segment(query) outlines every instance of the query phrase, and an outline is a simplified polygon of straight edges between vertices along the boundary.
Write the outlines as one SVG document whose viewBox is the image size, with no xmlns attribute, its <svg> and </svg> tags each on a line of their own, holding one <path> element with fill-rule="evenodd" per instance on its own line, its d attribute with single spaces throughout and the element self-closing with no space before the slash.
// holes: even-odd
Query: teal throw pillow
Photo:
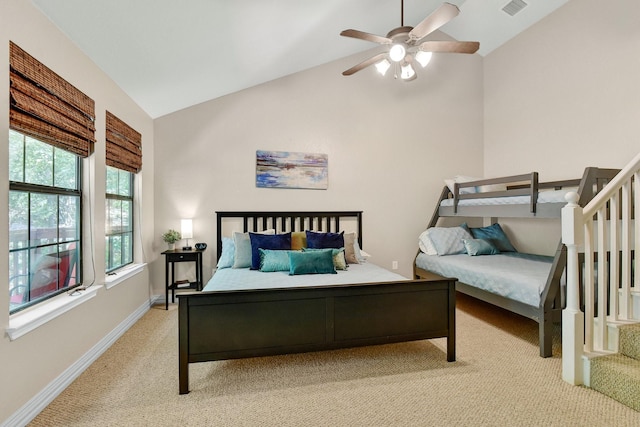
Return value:
<svg viewBox="0 0 640 427">
<path fill-rule="evenodd" d="M 335 249 L 330 248 L 322 249 L 307 248 L 303 248 L 303 252 L 324 251 L 328 251 L 332 253 L 334 266 L 336 270 L 347 270 L 348 266 L 346 259 L 345 252 L 345 248 Z"/>
<path fill-rule="evenodd" d="M 260 260 L 260 266 L 259 271 L 264 272 L 289 271 L 290 267 L 289 254 L 290 250 L 272 250 L 259 248 Z"/>
<path fill-rule="evenodd" d="M 483 239 L 463 239 L 463 243 L 469 256 L 486 255 L 492 255 L 501 253 L 488 241 Z"/>
<path fill-rule="evenodd" d="M 291 275 L 310 274 L 337 274 L 333 261 L 333 256 L 331 251 L 313 251 L 299 252 L 291 251 L 289 255 L 290 266 L 289 273 Z"/>
<path fill-rule="evenodd" d="M 489 241 L 495 248 L 501 252 L 518 252 L 513 245 L 512 245 L 499 223 L 496 223 L 490 226 L 478 228 L 469 228 L 466 224 L 460 225 L 468 228 L 474 239 L 483 239 Z"/>
</svg>

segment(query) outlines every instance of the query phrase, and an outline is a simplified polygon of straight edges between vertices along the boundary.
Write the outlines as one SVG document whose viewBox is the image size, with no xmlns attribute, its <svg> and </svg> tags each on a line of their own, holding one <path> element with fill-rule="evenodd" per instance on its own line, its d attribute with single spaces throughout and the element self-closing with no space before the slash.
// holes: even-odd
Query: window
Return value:
<svg viewBox="0 0 640 427">
<path fill-rule="evenodd" d="M 33 304 L 63 292 L 81 283 L 80 253 L 81 255 L 81 158 L 71 152 L 55 147 L 14 130 L 9 130 L 9 275 L 10 313 L 16 312 Z"/>
<path fill-rule="evenodd" d="M 106 240 L 105 263 L 107 273 L 133 262 L 133 174 L 107 165 L 106 180 L 106 209 L 105 228 Z"/>
</svg>

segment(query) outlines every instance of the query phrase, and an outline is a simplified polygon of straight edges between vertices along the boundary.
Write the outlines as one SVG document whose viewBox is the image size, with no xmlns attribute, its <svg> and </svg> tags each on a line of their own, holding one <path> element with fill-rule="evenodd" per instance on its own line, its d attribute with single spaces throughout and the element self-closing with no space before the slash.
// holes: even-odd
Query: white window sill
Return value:
<svg viewBox="0 0 640 427">
<path fill-rule="evenodd" d="M 144 263 L 136 264 L 129 265 L 110 274 L 107 275 L 104 282 L 106 289 L 110 289 L 121 283 L 127 279 L 143 271 L 144 267 L 148 264 Z"/>
<path fill-rule="evenodd" d="M 12 341 L 43 325 L 79 305 L 94 297 L 102 286 L 92 286 L 84 290 L 77 291 L 72 294 L 64 293 L 49 300 L 41 303 L 32 308 L 23 311 L 10 316 L 8 329 L 6 327 L 6 333 Z"/>
</svg>

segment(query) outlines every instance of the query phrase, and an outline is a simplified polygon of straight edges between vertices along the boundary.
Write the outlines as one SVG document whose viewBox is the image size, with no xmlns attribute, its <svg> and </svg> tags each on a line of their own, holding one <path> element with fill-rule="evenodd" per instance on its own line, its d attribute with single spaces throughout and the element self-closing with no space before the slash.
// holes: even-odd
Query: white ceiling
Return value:
<svg viewBox="0 0 640 427">
<path fill-rule="evenodd" d="M 400 0 L 89 0 L 30 0 L 137 103 L 154 118 L 212 99 L 373 48 L 375 44 L 339 36 L 340 31 L 350 28 L 381 35 L 400 25 Z M 479 54 L 484 56 L 569 0 L 525 0 L 529 5 L 513 17 L 500 10 L 511 0 L 449 0 L 460 7 L 460 15 L 440 29 L 457 40 L 480 41 Z M 404 24 L 414 26 L 442 4 L 442 0 L 406 0 L 404 7 Z"/>
</svg>

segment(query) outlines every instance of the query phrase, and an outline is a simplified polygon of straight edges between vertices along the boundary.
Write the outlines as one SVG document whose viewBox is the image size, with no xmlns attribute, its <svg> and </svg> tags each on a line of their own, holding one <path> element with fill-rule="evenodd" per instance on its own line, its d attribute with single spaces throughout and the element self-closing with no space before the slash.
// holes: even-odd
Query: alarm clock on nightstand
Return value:
<svg viewBox="0 0 640 427">
<path fill-rule="evenodd" d="M 205 250 L 207 248 L 207 244 L 205 243 L 195 243 L 195 249 L 200 250 Z"/>
</svg>

